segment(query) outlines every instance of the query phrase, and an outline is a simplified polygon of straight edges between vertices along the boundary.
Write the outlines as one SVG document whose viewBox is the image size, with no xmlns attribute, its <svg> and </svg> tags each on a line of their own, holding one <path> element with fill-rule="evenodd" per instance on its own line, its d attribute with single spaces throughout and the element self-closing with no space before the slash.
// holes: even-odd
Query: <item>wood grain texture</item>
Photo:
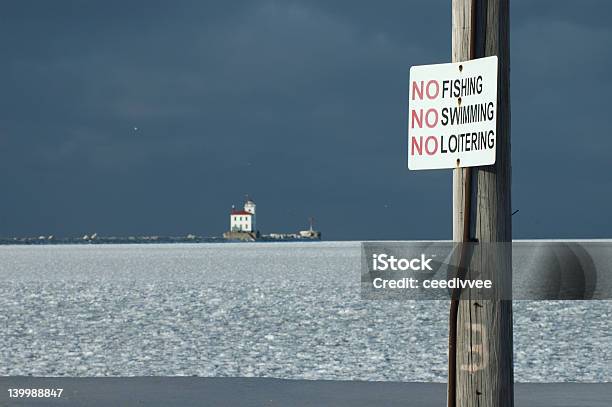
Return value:
<svg viewBox="0 0 612 407">
<path fill-rule="evenodd" d="M 511 219 L 511 174 L 509 74 L 510 59 L 509 50 L 509 0 L 452 0 L 452 58 L 454 63 L 470 59 L 472 23 L 475 23 L 475 57 L 497 55 L 499 60 L 498 80 L 496 165 L 472 168 L 471 180 L 472 212 L 470 216 L 470 236 L 480 242 L 511 242 L 512 236 Z M 513 406 L 512 319 L 512 302 L 507 300 L 470 301 L 470 292 L 464 292 L 459 307 L 457 341 L 457 373 L 456 378 L 457 406 L 483 406 L 500 407 Z M 463 231 L 465 169 L 454 169 L 453 174 L 453 240 L 461 242 Z M 511 250 L 506 250 L 490 264 L 491 260 L 477 254 L 471 260 L 471 265 L 480 264 L 480 269 L 486 269 L 498 284 L 511 282 Z"/>
</svg>

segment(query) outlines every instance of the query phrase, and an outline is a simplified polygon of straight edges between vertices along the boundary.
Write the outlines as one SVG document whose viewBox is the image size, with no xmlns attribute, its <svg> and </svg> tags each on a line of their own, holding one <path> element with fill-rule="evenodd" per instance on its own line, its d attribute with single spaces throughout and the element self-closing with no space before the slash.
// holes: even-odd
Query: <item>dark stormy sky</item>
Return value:
<svg viewBox="0 0 612 407">
<path fill-rule="evenodd" d="M 411 65 L 450 61 L 451 1 L 216 1 L 3 1 L 0 16 L 0 236 L 52 234 L 59 236 L 148 234 L 177 235 L 186 234 L 219 235 L 228 228 L 228 210 L 250 193 L 258 205 L 258 224 L 263 232 L 293 231 L 306 226 L 308 216 L 314 216 L 326 239 L 404 239 L 451 238 L 451 171 L 409 172 L 406 167 L 408 70 Z M 612 237 L 612 50 L 612 1 L 512 1 L 511 22 L 512 63 L 511 70 L 513 180 L 514 236 L 520 238 Z"/>
</svg>

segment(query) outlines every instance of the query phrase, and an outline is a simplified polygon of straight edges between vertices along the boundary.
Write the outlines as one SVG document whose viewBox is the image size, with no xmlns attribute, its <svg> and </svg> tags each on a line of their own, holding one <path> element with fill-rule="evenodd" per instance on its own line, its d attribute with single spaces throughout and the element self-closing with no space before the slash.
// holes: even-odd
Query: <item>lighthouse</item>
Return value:
<svg viewBox="0 0 612 407">
<path fill-rule="evenodd" d="M 257 232 L 256 223 L 256 204 L 252 200 L 247 198 L 242 210 L 238 210 L 233 207 L 230 216 L 230 232 Z"/>
</svg>

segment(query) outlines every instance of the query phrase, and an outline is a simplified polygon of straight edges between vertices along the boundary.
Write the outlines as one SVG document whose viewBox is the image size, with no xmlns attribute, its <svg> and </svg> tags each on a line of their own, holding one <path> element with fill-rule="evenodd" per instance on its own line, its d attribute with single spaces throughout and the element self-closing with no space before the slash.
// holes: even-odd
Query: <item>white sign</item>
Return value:
<svg viewBox="0 0 612 407">
<path fill-rule="evenodd" d="M 495 163 L 496 154 L 497 92 L 497 80 L 498 62 L 497 55 L 459 63 L 413 66 L 410 70 L 408 130 L 408 167 L 412 170 L 434 169 L 490 165 Z"/>
</svg>

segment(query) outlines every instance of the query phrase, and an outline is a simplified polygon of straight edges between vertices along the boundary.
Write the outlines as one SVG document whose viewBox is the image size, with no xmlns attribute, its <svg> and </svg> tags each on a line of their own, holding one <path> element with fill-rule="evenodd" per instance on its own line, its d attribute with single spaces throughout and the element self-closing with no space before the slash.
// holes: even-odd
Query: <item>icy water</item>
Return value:
<svg viewBox="0 0 612 407">
<path fill-rule="evenodd" d="M 71 376 L 146 376 L 150 375 L 247 376 L 314 379 L 413 381 L 446 381 L 447 302 L 424 301 L 420 302 L 367 301 L 360 298 L 359 242 L 307 243 L 35 246 L 0 246 L 0 375 Z M 612 301 L 525 302 L 514 304 L 515 379 L 522 382 L 612 382 Z"/>
</svg>

